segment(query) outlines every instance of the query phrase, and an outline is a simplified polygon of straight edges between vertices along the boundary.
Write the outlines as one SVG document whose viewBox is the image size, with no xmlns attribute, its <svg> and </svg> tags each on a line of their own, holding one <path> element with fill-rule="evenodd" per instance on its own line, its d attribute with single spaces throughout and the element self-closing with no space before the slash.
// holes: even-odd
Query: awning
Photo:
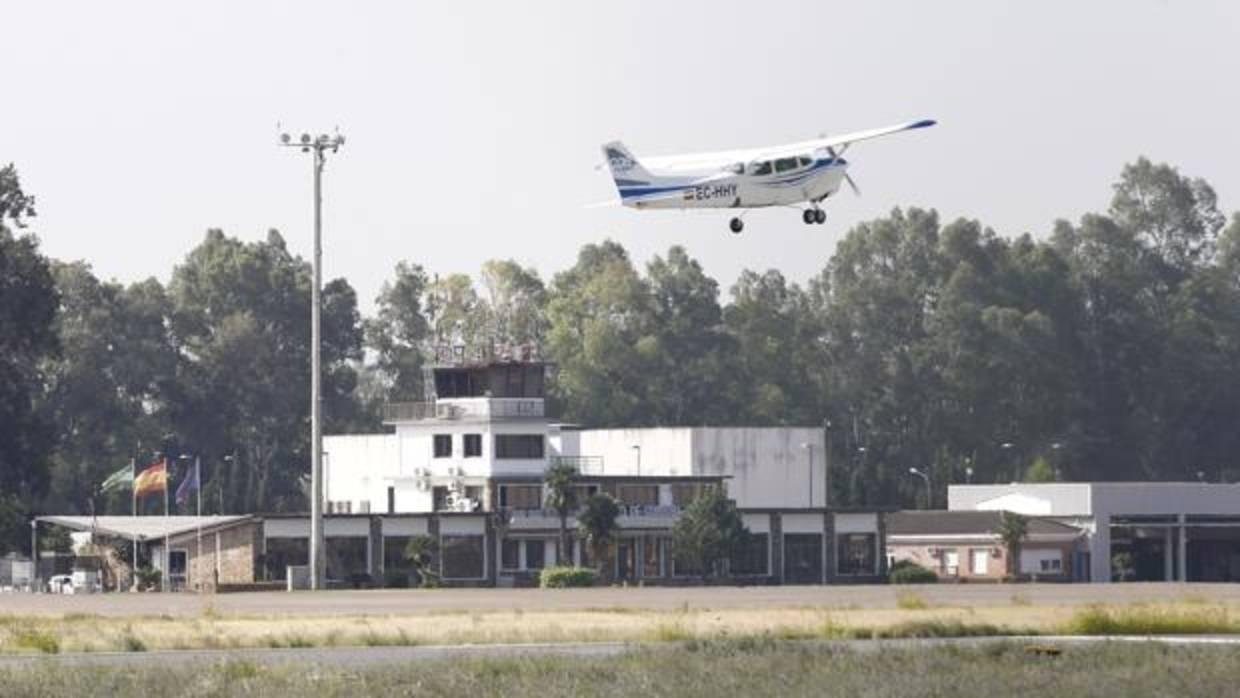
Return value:
<svg viewBox="0 0 1240 698">
<path fill-rule="evenodd" d="M 203 529 L 227 525 L 249 519 L 250 515 L 205 516 L 70 516 L 47 515 L 36 517 L 36 521 L 57 525 L 80 531 L 93 531 L 99 534 L 141 540 L 155 540 Z"/>
</svg>

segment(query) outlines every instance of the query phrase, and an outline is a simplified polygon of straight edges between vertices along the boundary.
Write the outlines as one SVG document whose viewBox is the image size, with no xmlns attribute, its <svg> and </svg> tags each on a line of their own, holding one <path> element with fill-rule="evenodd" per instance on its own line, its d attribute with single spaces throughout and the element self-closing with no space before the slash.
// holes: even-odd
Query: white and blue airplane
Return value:
<svg viewBox="0 0 1240 698">
<path fill-rule="evenodd" d="M 823 224 L 827 217 L 819 204 L 836 194 L 844 181 L 859 195 L 859 190 L 847 172 L 849 164 L 842 155 L 855 142 L 899 132 L 929 127 L 937 122 L 928 119 L 893 126 L 771 147 L 651 158 L 640 160 L 618 141 L 605 144 L 602 149 L 623 205 L 638 209 L 750 209 L 777 206 L 798 207 L 808 203 L 801 214 L 805 224 Z M 743 229 L 743 213 L 730 219 L 730 231 L 740 233 Z"/>
</svg>

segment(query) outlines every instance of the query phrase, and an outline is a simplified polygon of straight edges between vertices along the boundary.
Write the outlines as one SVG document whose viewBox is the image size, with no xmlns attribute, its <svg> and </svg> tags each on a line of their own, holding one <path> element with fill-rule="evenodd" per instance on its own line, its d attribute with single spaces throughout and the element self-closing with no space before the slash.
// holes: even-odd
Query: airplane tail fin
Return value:
<svg viewBox="0 0 1240 698">
<path fill-rule="evenodd" d="M 611 174 L 618 187 L 647 185 L 656 178 L 642 166 L 636 157 L 620 141 L 614 141 L 603 146 L 602 150 Z"/>
</svg>

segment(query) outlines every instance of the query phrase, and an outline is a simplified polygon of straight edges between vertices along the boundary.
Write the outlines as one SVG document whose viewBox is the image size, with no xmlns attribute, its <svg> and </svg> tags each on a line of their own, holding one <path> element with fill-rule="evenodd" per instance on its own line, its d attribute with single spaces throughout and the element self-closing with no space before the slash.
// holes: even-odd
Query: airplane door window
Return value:
<svg viewBox="0 0 1240 698">
<path fill-rule="evenodd" d="M 775 161 L 775 171 L 778 173 L 782 173 L 791 170 L 796 169 L 797 165 L 797 158 L 793 157 L 794 158 L 783 158 Z"/>
<path fill-rule="evenodd" d="M 771 162 L 767 161 L 760 162 L 754 162 L 749 165 L 749 174 L 755 176 L 769 175 L 772 170 Z"/>
<path fill-rule="evenodd" d="M 806 167 L 810 165 L 812 161 L 808 156 L 800 156 L 798 159 L 799 165 L 802 167 Z"/>
</svg>

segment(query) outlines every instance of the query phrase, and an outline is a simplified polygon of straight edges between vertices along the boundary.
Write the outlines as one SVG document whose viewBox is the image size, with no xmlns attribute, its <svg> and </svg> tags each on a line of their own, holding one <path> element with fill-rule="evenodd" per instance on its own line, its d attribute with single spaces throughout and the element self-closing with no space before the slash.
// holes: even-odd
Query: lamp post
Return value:
<svg viewBox="0 0 1240 698">
<path fill-rule="evenodd" d="M 830 495 L 831 487 L 830 470 L 831 448 L 831 432 L 832 422 L 828 419 L 824 419 L 824 508 L 830 508 Z"/>
<path fill-rule="evenodd" d="M 1015 446 L 1012 442 L 1004 442 L 999 446 L 1004 452 L 1010 464 L 1011 464 L 1011 455 Z M 1019 481 L 1021 479 L 1019 469 L 1019 463 L 1014 466 L 1012 481 L 1013 482 Z"/>
<path fill-rule="evenodd" d="M 327 150 L 335 153 L 346 140 L 338 133 L 330 136 L 325 134 L 313 137 L 305 133 L 301 134 L 299 141 L 295 143 L 289 134 L 285 133 L 280 136 L 281 145 L 300 148 L 301 152 L 313 154 L 314 205 L 313 272 L 311 307 L 311 484 L 311 534 L 309 543 L 310 583 L 311 590 L 319 590 L 322 585 L 325 562 L 323 554 L 322 481 L 321 369 L 320 364 L 321 334 L 320 322 L 321 300 L 321 209 L 322 199 L 321 180 Z"/>
<path fill-rule="evenodd" d="M 928 474 L 914 467 L 909 467 L 909 474 L 920 477 L 925 481 L 926 489 L 926 508 L 930 510 L 932 503 L 931 499 L 932 497 L 931 481 Z"/>
<path fill-rule="evenodd" d="M 221 472 L 218 478 L 218 485 L 217 489 L 218 501 L 218 509 L 217 514 L 224 514 L 224 486 L 225 474 Z M 228 454 L 223 457 L 223 461 L 229 464 L 228 471 L 232 472 L 232 464 L 236 461 L 235 453 L 233 454 Z"/>
<path fill-rule="evenodd" d="M 808 455 L 807 461 L 808 481 L 808 508 L 812 508 L 813 504 L 813 486 L 814 482 L 813 473 L 813 450 L 814 444 L 810 443 L 801 443 L 801 448 L 806 450 Z"/>
<path fill-rule="evenodd" d="M 631 447 L 636 453 L 636 471 L 638 476 L 642 475 L 641 474 L 641 445 L 637 444 L 633 444 Z"/>
<path fill-rule="evenodd" d="M 32 573 L 31 574 L 31 592 L 34 593 L 38 591 L 40 586 L 39 579 L 39 572 L 37 540 L 37 518 L 32 518 L 30 522 L 32 547 L 31 548 Z"/>
</svg>

